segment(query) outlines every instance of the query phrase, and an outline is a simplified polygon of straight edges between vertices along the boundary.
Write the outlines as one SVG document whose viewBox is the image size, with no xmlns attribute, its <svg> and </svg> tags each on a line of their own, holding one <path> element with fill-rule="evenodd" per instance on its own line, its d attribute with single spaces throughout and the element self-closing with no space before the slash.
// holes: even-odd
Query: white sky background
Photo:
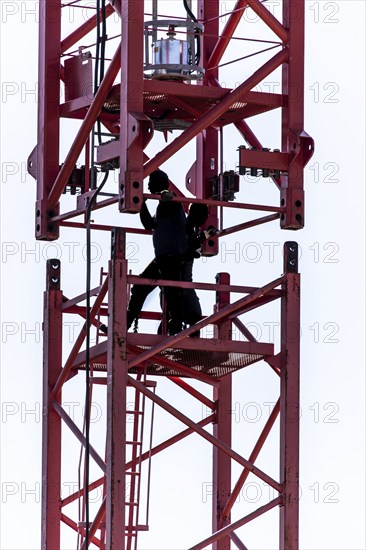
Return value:
<svg viewBox="0 0 366 550">
<path fill-rule="evenodd" d="M 287 240 L 297 240 L 301 248 L 300 270 L 302 274 L 301 453 L 300 550 L 364 550 L 366 546 L 364 522 L 364 436 L 365 404 L 364 355 L 364 288 L 365 74 L 365 2 L 344 0 L 335 2 L 306 2 L 306 50 L 305 129 L 315 140 L 316 152 L 305 170 L 306 228 L 295 233 L 280 230 L 276 221 L 222 240 L 219 256 L 195 262 L 195 280 L 213 282 L 216 272 L 229 271 L 234 284 L 261 286 L 282 274 L 282 243 Z M 84 231 L 63 229 L 56 244 L 34 241 L 35 182 L 26 172 L 26 159 L 36 143 L 37 121 L 36 95 L 38 33 L 33 2 L 1 2 L 1 266 L 1 550 L 32 550 L 40 547 L 42 348 L 41 339 L 42 303 L 45 284 L 45 259 L 57 256 L 62 260 L 62 288 L 67 296 L 79 295 L 84 290 Z M 149 533 L 141 535 L 139 547 L 145 550 L 184 549 L 210 534 L 211 508 L 209 497 L 211 447 L 195 436 L 154 459 Z M 247 456 L 278 394 L 278 383 L 269 368 L 261 363 L 234 375 L 234 448 Z M 251 550 L 277 549 L 277 510 L 237 532 Z M 274 341 L 278 349 L 278 311 L 274 306 L 244 318 L 260 341 Z M 272 183 L 241 178 L 240 202 L 278 204 L 278 193 Z M 273 497 L 259 479 L 252 477 L 247 493 L 241 494 L 234 520 Z M 273 148 L 279 147 L 278 114 L 274 113 L 248 121 L 264 145 Z M 158 379 L 158 392 L 197 420 L 207 412 L 166 381 Z M 151 238 L 131 236 L 129 240 L 130 266 L 134 273 L 140 273 L 152 256 Z M 194 160 L 194 147 L 188 144 L 179 155 L 162 166 L 183 190 L 184 175 Z M 64 448 L 66 455 L 62 492 L 66 497 L 75 481 L 79 449 L 65 432 Z M 75 422 L 80 422 L 84 398 L 83 378 L 81 374 L 67 385 L 64 395 Z M 93 286 L 98 284 L 100 266 L 106 267 L 109 257 L 109 236 L 94 232 Z M 234 169 L 238 159 L 237 147 L 244 143 L 235 129 L 225 129 L 224 159 L 225 169 Z M 273 477 L 278 477 L 278 456 L 275 430 L 257 463 Z M 103 454 L 102 434 L 105 418 L 103 391 L 95 394 L 93 433 L 98 451 Z M 157 443 L 183 427 L 157 409 L 153 440 Z M 253 60 L 226 68 L 219 77 L 229 88 L 245 78 L 253 68 Z M 122 216 L 113 208 L 95 215 L 95 221 L 139 226 L 138 216 Z M 226 226 L 251 218 L 253 214 L 227 210 L 223 221 Z M 258 28 L 249 16 L 240 27 L 240 36 L 255 36 Z M 73 138 L 77 123 L 67 123 L 63 137 L 63 155 Z M 72 316 L 65 327 L 65 350 L 71 346 L 74 336 L 71 323 L 82 323 Z M 279 92 L 277 74 L 268 78 L 262 90 Z M 205 314 L 211 313 L 214 297 L 199 293 Z M 225 61 L 246 54 L 247 44 L 228 51 Z M 162 13 L 177 15 L 177 3 L 164 1 Z M 62 548 L 76 548 L 76 538 L 66 533 Z M 149 149 L 150 154 L 164 146 L 158 135 Z M 222 2 L 222 12 L 231 10 L 235 2 Z M 280 14 L 278 2 L 268 2 L 276 15 Z M 158 298 L 151 298 L 148 305 L 158 309 Z M 108 190 L 115 191 L 112 174 Z M 140 325 L 154 332 L 154 326 Z M 72 209 L 74 199 L 66 198 Z"/>
</svg>

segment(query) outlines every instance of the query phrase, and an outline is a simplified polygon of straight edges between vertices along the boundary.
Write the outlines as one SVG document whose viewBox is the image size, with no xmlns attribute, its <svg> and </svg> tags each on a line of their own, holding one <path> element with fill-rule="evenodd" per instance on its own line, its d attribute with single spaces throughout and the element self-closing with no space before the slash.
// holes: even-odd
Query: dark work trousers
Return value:
<svg viewBox="0 0 366 550">
<path fill-rule="evenodd" d="M 129 328 L 140 313 L 147 297 L 157 286 L 133 285 L 131 291 L 131 295 L 128 307 L 127 314 L 127 328 Z M 155 279 L 155 280 L 160 278 L 160 272 L 155 258 L 145 269 L 139 276 L 143 278 L 150 279 Z"/>
<path fill-rule="evenodd" d="M 131 295 L 127 313 L 127 324 L 129 328 L 140 313 L 147 297 L 157 286 L 137 285 L 133 285 L 131 291 Z M 183 303 L 183 319 L 185 324 L 191 325 L 200 320 L 202 313 L 198 297 L 194 289 L 181 289 L 181 299 Z M 139 276 L 143 278 L 151 279 L 155 279 L 163 278 L 155 258 Z M 172 279 L 175 280 L 180 280 L 192 282 L 192 272 L 193 260 L 188 260 L 182 264 L 181 269 L 180 279 Z M 170 311 L 168 316 L 171 317 Z"/>
<path fill-rule="evenodd" d="M 182 289 L 183 309 L 184 324 L 191 325 L 197 323 L 201 318 L 202 312 L 198 296 L 197 295 L 195 289 Z M 192 273 L 193 269 L 193 259 L 185 261 L 182 267 L 182 271 L 181 278 L 182 281 L 191 282 L 193 281 Z"/>
<path fill-rule="evenodd" d="M 182 289 L 178 287 L 162 287 L 165 295 L 168 310 L 170 315 L 169 328 L 169 334 L 176 334 L 182 330 L 183 322 L 183 312 Z M 156 262 L 162 279 L 174 281 L 181 281 L 182 271 L 184 263 L 184 256 L 177 254 L 167 254 L 156 257 Z"/>
</svg>

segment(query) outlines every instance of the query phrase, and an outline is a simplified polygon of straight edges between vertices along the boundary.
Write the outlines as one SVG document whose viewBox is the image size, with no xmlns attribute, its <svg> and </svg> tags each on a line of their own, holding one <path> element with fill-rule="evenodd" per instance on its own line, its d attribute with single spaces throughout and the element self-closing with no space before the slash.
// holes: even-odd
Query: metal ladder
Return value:
<svg viewBox="0 0 366 550">
<path fill-rule="evenodd" d="M 150 482 L 151 464 L 151 453 L 153 426 L 153 418 L 154 408 L 151 409 L 151 420 L 149 430 L 150 433 L 148 450 L 143 454 L 143 445 L 145 433 L 145 412 L 146 398 L 141 392 L 134 388 L 130 387 L 131 391 L 134 395 L 132 400 L 133 408 L 126 408 L 126 463 L 130 464 L 130 468 L 126 471 L 126 499 L 125 503 L 126 511 L 126 528 L 125 532 L 126 542 L 126 550 L 137 550 L 137 540 L 138 532 L 149 530 L 148 521 Z M 142 463 L 147 458 L 146 505 L 145 523 L 139 523 L 140 517 L 141 492 L 142 484 L 141 473 L 142 475 Z M 156 385 L 156 381 L 146 380 L 146 373 L 140 373 L 136 375 L 138 381 L 155 390 Z"/>
</svg>

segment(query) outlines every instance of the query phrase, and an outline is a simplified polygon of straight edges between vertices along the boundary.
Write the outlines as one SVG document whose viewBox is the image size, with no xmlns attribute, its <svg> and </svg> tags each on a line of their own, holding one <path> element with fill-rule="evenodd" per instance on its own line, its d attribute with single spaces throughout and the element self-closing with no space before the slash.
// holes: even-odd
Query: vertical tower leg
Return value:
<svg viewBox="0 0 366 550">
<path fill-rule="evenodd" d="M 47 260 L 47 289 L 44 296 L 43 384 L 42 469 L 42 531 L 41 542 L 42 550 L 60 550 L 61 497 L 60 493 L 61 479 L 61 418 L 52 406 L 54 398 L 52 391 L 62 368 L 62 315 L 61 311 L 62 295 L 60 288 L 60 260 Z"/>
<path fill-rule="evenodd" d="M 39 89 L 37 153 L 33 160 L 37 166 L 29 166 L 30 171 L 35 170 L 37 182 L 36 224 L 35 233 L 37 238 L 52 240 L 57 239 L 59 235 L 57 227 L 49 223 L 48 219 L 58 212 L 58 206 L 51 209 L 48 203 L 48 194 L 57 176 L 59 169 L 59 135 L 60 121 L 59 117 L 60 55 L 61 25 L 61 0 L 39 0 L 39 50 L 38 71 Z"/>
<path fill-rule="evenodd" d="M 143 151 L 145 124 L 145 117 L 143 113 L 143 53 L 144 19 L 144 1 L 132 2 L 128 0 L 121 0 L 122 11 L 121 80 L 120 114 L 122 123 L 120 137 L 121 150 L 120 159 L 120 211 L 137 212 L 141 209 L 143 190 Z"/>
<path fill-rule="evenodd" d="M 196 196 L 199 198 L 212 198 L 212 179 L 219 173 L 218 146 L 218 129 L 211 127 L 204 129 L 197 137 L 196 144 L 197 167 L 196 174 Z M 205 26 L 205 32 L 202 39 L 202 51 L 200 64 L 206 68 L 213 49 L 216 44 L 219 32 L 219 2 L 215 2 L 204 0 L 198 0 L 198 13 L 200 19 L 206 21 Z M 214 255 L 218 253 L 218 241 L 211 240 L 204 243 L 204 252 L 209 255 Z M 212 225 L 218 228 L 217 207 L 210 207 L 209 219 L 207 221 L 207 225 Z M 218 78 L 218 69 L 214 69 L 209 72 L 211 77 Z M 205 84 L 206 78 L 200 83 Z"/>
<path fill-rule="evenodd" d="M 290 54 L 287 62 L 282 65 L 282 93 L 288 96 L 288 102 L 282 110 L 282 150 L 290 152 L 294 157 L 290 164 L 287 176 L 282 175 L 281 190 L 281 205 L 286 206 L 286 212 L 281 218 L 281 228 L 301 229 L 304 225 L 304 206 L 303 167 L 306 162 L 304 156 L 310 151 L 301 151 L 303 144 L 299 137 L 303 134 L 304 122 L 304 44 L 305 4 L 304 0 L 283 0 L 283 24 L 288 30 L 288 46 Z"/>
<path fill-rule="evenodd" d="M 284 292 L 281 307 L 281 379 L 280 418 L 280 480 L 283 486 L 283 504 L 280 510 L 280 550 L 298 550 L 299 500 L 299 373 L 300 351 L 300 275 L 298 271 L 298 245 L 294 242 L 286 242 L 284 248 L 284 271 L 286 275 L 286 283 L 283 287 Z"/>
<path fill-rule="evenodd" d="M 213 532 L 216 532 L 230 522 L 230 515 L 227 519 L 223 515 L 223 511 L 231 492 L 231 458 L 214 446 L 213 449 L 213 486 L 214 490 L 213 507 Z M 214 389 L 214 400 L 217 406 L 217 421 L 213 428 L 213 435 L 230 447 L 231 447 L 232 430 L 231 421 L 232 393 L 232 378 L 230 374 L 222 380 L 219 387 Z M 216 328 L 215 338 L 223 339 L 231 339 L 231 321 L 225 321 Z M 217 293 L 216 304 L 216 309 L 221 309 L 230 303 L 230 292 L 221 292 Z M 213 544 L 213 550 L 230 550 L 230 536 L 226 536 Z M 230 276 L 226 273 L 221 273 L 216 276 L 216 283 L 221 284 L 230 284 Z"/>
<path fill-rule="evenodd" d="M 111 550 L 125 550 L 125 470 L 126 414 L 127 360 L 126 340 L 127 326 L 126 322 L 127 300 L 126 286 L 127 268 L 127 263 L 125 259 L 125 235 L 122 230 L 116 229 L 112 232 L 112 258 L 109 265 L 108 296 L 109 320 L 108 333 L 107 366 L 108 377 L 107 386 L 107 453 L 106 502 L 106 547 Z"/>
</svg>

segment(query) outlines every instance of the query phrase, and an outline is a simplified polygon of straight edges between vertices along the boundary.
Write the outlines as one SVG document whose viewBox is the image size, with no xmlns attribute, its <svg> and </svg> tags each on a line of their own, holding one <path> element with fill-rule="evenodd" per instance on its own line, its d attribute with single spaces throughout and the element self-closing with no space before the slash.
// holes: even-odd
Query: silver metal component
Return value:
<svg viewBox="0 0 366 550">
<path fill-rule="evenodd" d="M 186 80 L 201 79 L 204 74 L 204 69 L 197 64 L 195 44 L 195 36 L 199 35 L 203 30 L 203 26 L 196 22 L 188 20 L 163 20 L 155 19 L 145 23 L 145 64 L 144 75 L 151 78 L 177 80 Z M 176 38 L 177 32 L 188 40 L 181 40 Z M 165 31 L 166 38 L 162 38 L 161 35 Z M 180 28 L 184 29 L 183 31 L 175 30 Z M 158 39 L 158 32 L 161 34 Z"/>
</svg>

